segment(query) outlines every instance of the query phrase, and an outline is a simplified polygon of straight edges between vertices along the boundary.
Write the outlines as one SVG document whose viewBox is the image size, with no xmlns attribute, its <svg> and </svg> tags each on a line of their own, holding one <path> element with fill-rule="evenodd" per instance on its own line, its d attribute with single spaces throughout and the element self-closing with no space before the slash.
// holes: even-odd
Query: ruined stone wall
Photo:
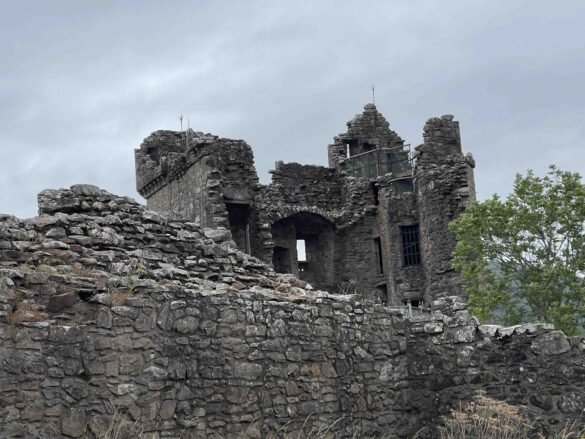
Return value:
<svg viewBox="0 0 585 439">
<path fill-rule="evenodd" d="M 567 337 L 560 331 L 553 330 L 550 325 L 528 324 L 505 328 L 495 325 L 479 325 L 469 319 L 460 298 L 451 297 L 437 300 L 432 304 L 433 314 L 415 317 L 410 320 L 407 340 L 408 386 L 412 396 L 409 407 L 420 414 L 416 421 L 425 424 L 439 414 L 444 415 L 460 401 L 467 400 L 472 393 L 481 391 L 490 396 L 517 406 L 522 406 L 547 437 L 552 437 L 551 432 L 567 425 L 578 418 L 577 425 L 583 423 L 582 413 L 585 409 L 585 371 L 583 367 L 585 355 L 585 339 L 581 337 Z M 447 314 L 436 319 L 439 312 Z"/>
<path fill-rule="evenodd" d="M 452 270 L 451 255 L 455 241 L 447 226 L 474 197 L 473 160 L 462 155 L 458 123 L 450 116 L 429 119 L 424 130 L 424 144 L 417 147 L 413 180 L 411 162 L 402 140 L 372 104 L 367 104 L 362 113 L 349 122 L 347 132 L 336 137 L 330 148 L 330 167 L 278 162 L 272 173 L 272 183 L 266 186 L 259 185 L 251 149 L 244 141 L 225 139 L 189 130 L 183 133 L 159 131 L 146 138 L 136 154 L 138 190 L 148 199 L 149 208 L 159 211 L 177 211 L 225 241 L 233 240 L 237 246 L 268 263 L 285 262 L 278 267 L 290 266 L 289 271 L 322 288 L 335 292 L 337 284 L 355 280 L 357 289 L 367 295 L 373 292 L 392 303 L 401 304 L 408 300 L 429 301 L 444 294 L 462 294 L 459 275 Z M 300 238 L 297 215 L 316 215 L 329 223 L 325 226 L 302 234 L 317 237 L 311 241 L 315 261 L 299 271 L 295 243 Z M 418 225 L 422 255 L 420 266 L 404 267 L 400 226 Z M 377 163 L 371 164 L 372 154 L 361 164 L 360 158 L 345 170 L 343 162 L 347 157 L 379 148 L 395 148 L 376 156 Z M 376 245 L 371 241 L 380 238 L 385 273 L 380 273 Z M 298 223 L 284 230 L 277 230 L 279 222 L 287 220 Z M 350 167 L 362 170 L 354 174 L 373 176 L 369 178 L 351 176 Z M 378 163 L 377 172 L 386 174 L 376 178 L 372 170 Z M 274 255 L 278 252 L 289 253 L 284 256 Z"/>
<path fill-rule="evenodd" d="M 404 141 L 397 133 L 390 129 L 389 123 L 384 117 L 376 108 L 374 104 L 366 104 L 362 113 L 355 116 L 351 121 L 347 122 L 347 132 L 340 134 L 334 138 L 334 143 L 328 146 L 329 167 L 337 169 L 347 156 L 357 155 L 372 149 L 397 147 L 403 145 Z"/>
<path fill-rule="evenodd" d="M 339 178 L 335 170 L 321 166 L 303 165 L 296 163 L 280 163 L 276 170 L 271 171 L 272 177 L 272 182 L 264 191 L 263 197 L 273 201 L 277 208 L 279 204 L 293 206 L 314 206 L 327 211 L 333 211 L 341 209 L 344 203 L 344 197 L 343 180 Z"/>
<path fill-rule="evenodd" d="M 303 284 L 289 276 L 279 276 L 250 256 L 207 238 L 201 229 L 176 217 L 149 212 L 128 198 L 114 196 L 91 186 L 75 186 L 71 190 L 45 191 L 39 197 L 41 211 L 48 214 L 28 220 L 0 216 L 0 437 L 80 438 L 87 426 L 96 434 L 111 422 L 141 425 L 153 438 L 264 437 L 304 428 L 306 433 L 320 425 L 335 425 L 336 437 L 362 437 L 377 432 L 392 438 L 410 438 L 417 430 L 438 424 L 436 419 L 477 390 L 523 405 L 548 429 L 579 417 L 585 408 L 585 342 L 537 324 L 509 328 L 478 326 L 458 297 L 436 300 L 430 313 L 407 319 L 401 309 L 389 308 L 356 297 L 336 296 L 299 288 Z"/>
<path fill-rule="evenodd" d="M 383 250 L 388 290 L 388 304 L 401 305 L 410 300 L 423 300 L 422 294 L 425 288 L 425 274 L 423 265 L 416 265 L 408 267 L 404 267 L 402 243 L 400 233 L 400 227 L 418 224 L 420 220 L 417 195 L 413 192 L 396 193 L 391 184 L 391 179 L 387 177 L 378 180 L 379 192 L 379 204 L 378 219 Z"/>
<path fill-rule="evenodd" d="M 177 212 L 204 227 L 225 229 L 225 239 L 230 239 L 230 226 L 225 199 L 247 201 L 251 204 L 259 185 L 251 149 L 247 143 L 241 140 L 224 139 L 211 135 L 188 130 L 184 132 L 158 131 L 147 137 L 135 152 L 136 164 L 137 190 L 146 198 L 149 209 L 161 212 Z"/>
<path fill-rule="evenodd" d="M 161 212 L 179 212 L 186 217 L 203 227 L 213 227 L 215 224 L 214 220 L 215 214 L 214 204 L 210 196 L 207 184 L 209 175 L 213 170 L 206 159 L 197 161 L 187 168 L 180 178 L 172 180 L 151 195 L 148 199 L 148 206 L 150 210 Z"/>
<path fill-rule="evenodd" d="M 379 294 L 384 283 L 384 276 L 380 271 L 376 251 L 374 239 L 379 237 L 378 228 L 378 222 L 374 212 L 370 212 L 350 227 L 342 229 L 335 237 L 335 250 L 334 261 L 336 285 L 334 291 L 347 291 L 347 287 L 355 286 L 355 290 L 365 297 L 386 299 Z"/>
<path fill-rule="evenodd" d="M 424 128 L 424 143 L 416 148 L 416 164 L 414 174 L 414 186 L 419 198 L 420 218 L 420 232 L 423 262 L 426 274 L 426 298 L 428 302 L 431 297 L 439 297 L 444 294 L 462 294 L 461 281 L 459 274 L 455 272 L 452 266 L 452 252 L 455 246 L 455 237 L 447 225 L 464 211 L 466 205 L 475 198 L 472 168 L 474 164 L 472 158 L 462 155 L 458 121 L 453 121 L 453 116 L 446 115 L 439 118 L 430 118 Z"/>
<path fill-rule="evenodd" d="M 373 241 L 378 234 L 378 224 L 375 218 L 376 207 L 373 184 L 368 180 L 342 176 L 335 169 L 291 163 L 279 164 L 273 174 L 273 183 L 262 189 L 256 201 L 260 215 L 259 224 L 270 224 L 272 235 L 267 252 L 271 257 L 274 246 L 284 246 L 290 248 L 290 257 L 296 265 L 296 255 L 294 227 L 287 231 L 281 229 L 284 221 L 290 220 L 300 214 L 309 214 L 318 215 L 330 223 L 330 227 L 315 228 L 321 235 L 311 250 L 316 250 L 317 259 L 322 262 L 318 265 L 309 265 L 309 270 L 299 274 L 295 266 L 291 271 L 313 285 L 337 293 L 338 285 L 349 282 L 366 295 L 373 296 L 384 277 L 379 275 Z"/>
</svg>

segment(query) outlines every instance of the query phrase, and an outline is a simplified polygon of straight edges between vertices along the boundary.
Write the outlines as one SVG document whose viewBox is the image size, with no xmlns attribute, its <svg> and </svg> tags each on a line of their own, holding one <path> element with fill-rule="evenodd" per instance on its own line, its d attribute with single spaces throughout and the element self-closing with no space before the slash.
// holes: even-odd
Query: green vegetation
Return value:
<svg viewBox="0 0 585 439">
<path fill-rule="evenodd" d="M 552 323 L 570 335 L 582 332 L 585 320 L 585 187 L 579 174 L 561 171 L 552 165 L 545 177 L 536 177 L 531 170 L 526 176 L 516 175 L 513 192 L 505 201 L 494 195 L 492 199 L 471 205 L 450 227 L 457 237 L 457 245 L 454 253 L 455 267 L 462 273 L 472 309 L 476 316 L 485 322 L 512 324 L 528 322 L 541 322 Z"/>
</svg>

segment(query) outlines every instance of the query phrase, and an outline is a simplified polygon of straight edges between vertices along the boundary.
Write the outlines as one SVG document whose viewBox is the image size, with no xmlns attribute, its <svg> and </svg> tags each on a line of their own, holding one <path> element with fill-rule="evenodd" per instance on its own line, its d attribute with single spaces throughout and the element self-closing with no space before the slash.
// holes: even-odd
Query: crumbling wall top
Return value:
<svg viewBox="0 0 585 439">
<path fill-rule="evenodd" d="M 403 144 L 404 140 L 394 131 L 390 129 L 390 125 L 383 115 L 379 112 L 374 104 L 365 104 L 363 112 L 355 116 L 351 121 L 347 122 L 348 129 L 346 133 L 340 134 L 337 138 L 347 141 L 356 141 L 374 146 L 377 148 L 389 148 Z"/>
<path fill-rule="evenodd" d="M 416 149 L 418 152 L 417 162 L 434 162 L 441 161 L 442 158 L 450 156 L 454 154 L 462 154 L 461 142 L 460 135 L 459 122 L 454 120 L 454 115 L 444 115 L 440 117 L 435 117 L 428 119 L 424 127 L 423 134 L 424 144 L 417 146 Z"/>
<path fill-rule="evenodd" d="M 214 155 L 215 157 L 210 164 L 220 170 L 224 178 L 230 179 L 226 174 L 234 174 L 234 169 L 240 173 L 239 177 L 246 177 L 241 171 L 245 171 L 248 175 L 246 179 L 249 184 L 253 185 L 257 183 L 257 177 L 253 162 L 253 155 L 250 147 L 243 140 L 225 139 L 208 133 L 198 132 L 189 129 L 181 132 L 164 130 L 156 131 L 144 139 L 139 149 L 135 150 L 136 173 L 137 191 L 146 199 L 170 181 L 183 175 L 190 165 L 205 155 Z M 232 185 L 237 178 L 231 178 Z"/>
</svg>

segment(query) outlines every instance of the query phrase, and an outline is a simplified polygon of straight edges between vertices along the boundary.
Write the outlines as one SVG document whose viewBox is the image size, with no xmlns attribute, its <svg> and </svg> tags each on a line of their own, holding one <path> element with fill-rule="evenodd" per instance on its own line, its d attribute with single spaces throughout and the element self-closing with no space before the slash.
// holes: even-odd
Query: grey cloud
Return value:
<svg viewBox="0 0 585 439">
<path fill-rule="evenodd" d="M 135 198 L 133 150 L 151 131 L 164 128 L 178 129 L 178 113 L 188 116 L 194 129 L 247 140 L 254 149 L 259 173 L 264 183 L 275 160 L 326 164 L 326 145 L 371 98 L 369 84 L 376 83 L 376 104 L 403 138 L 415 145 L 421 141 L 422 126 L 428 117 L 452 112 L 461 123 L 464 148 L 477 157 L 477 186 L 480 197 L 510 191 L 513 175 L 530 167 L 542 173 L 551 162 L 565 169 L 584 172 L 583 121 L 585 94 L 582 79 L 585 67 L 585 5 L 579 0 L 556 3 L 527 1 L 468 2 L 464 1 L 410 1 L 301 2 L 173 1 L 5 2 L 0 11 L 1 58 L 0 81 L 0 211 L 29 216 L 36 213 L 35 194 L 43 188 L 89 182 Z"/>
</svg>

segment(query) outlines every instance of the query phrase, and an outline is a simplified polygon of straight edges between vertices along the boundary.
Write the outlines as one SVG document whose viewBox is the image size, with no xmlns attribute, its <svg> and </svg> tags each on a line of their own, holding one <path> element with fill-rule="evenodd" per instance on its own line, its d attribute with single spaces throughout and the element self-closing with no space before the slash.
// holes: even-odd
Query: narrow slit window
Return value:
<svg viewBox="0 0 585 439">
<path fill-rule="evenodd" d="M 374 183 L 373 182 L 371 186 L 372 188 L 374 200 L 374 205 L 379 205 L 379 190 L 376 184 Z"/>
<path fill-rule="evenodd" d="M 409 226 L 403 226 L 400 228 L 402 244 L 403 262 L 403 266 L 412 266 L 421 264 L 421 257 L 419 235 L 419 225 L 411 225 Z"/>
<path fill-rule="evenodd" d="M 384 269 L 382 253 L 381 239 L 379 238 L 374 238 L 374 249 L 376 257 L 376 261 L 379 275 L 384 273 Z"/>
</svg>

